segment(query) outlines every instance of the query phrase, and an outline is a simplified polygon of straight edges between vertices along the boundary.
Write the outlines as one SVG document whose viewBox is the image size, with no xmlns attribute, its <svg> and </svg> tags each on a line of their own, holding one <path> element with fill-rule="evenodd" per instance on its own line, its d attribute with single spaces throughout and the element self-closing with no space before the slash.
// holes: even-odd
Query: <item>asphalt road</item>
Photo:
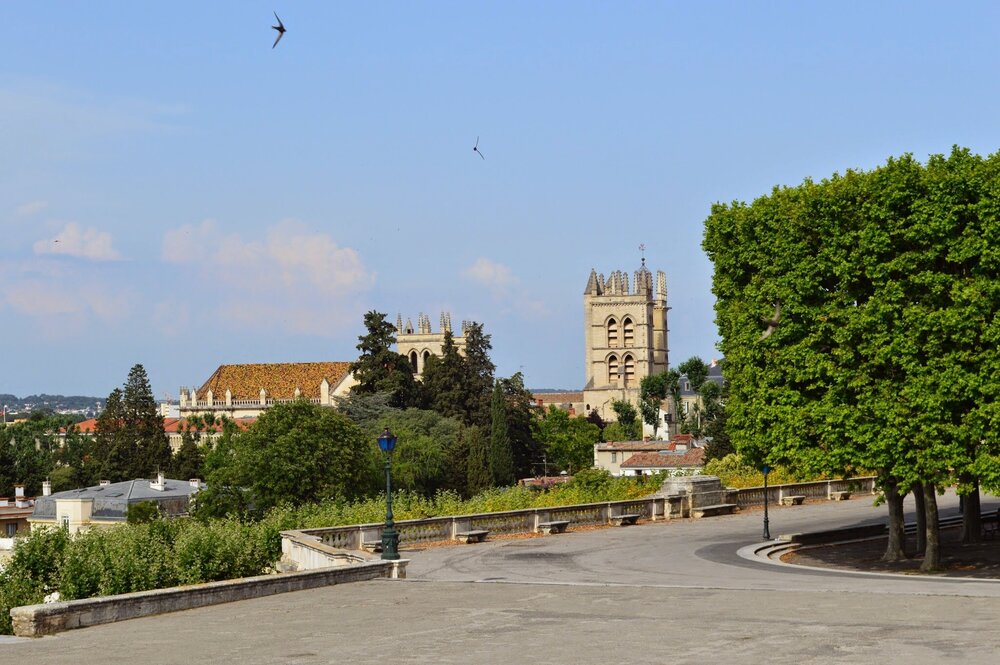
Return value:
<svg viewBox="0 0 1000 665">
<path fill-rule="evenodd" d="M 411 553 L 408 581 L 379 580 L 282 595 L 67 632 L 54 637 L 0 642 L 0 663 L 48 664 L 138 662 L 151 664 L 232 663 L 547 663 L 995 663 L 1000 662 L 1000 583 L 907 577 L 861 576 L 825 571 L 804 571 L 746 561 L 736 555 L 737 548 L 760 540 L 761 512 L 755 511 L 739 515 L 438 548 Z M 874 509 L 869 498 L 775 509 L 771 515 L 772 535 L 884 520 L 884 507 Z M 954 511 L 954 497 L 943 497 L 944 512 Z"/>
</svg>

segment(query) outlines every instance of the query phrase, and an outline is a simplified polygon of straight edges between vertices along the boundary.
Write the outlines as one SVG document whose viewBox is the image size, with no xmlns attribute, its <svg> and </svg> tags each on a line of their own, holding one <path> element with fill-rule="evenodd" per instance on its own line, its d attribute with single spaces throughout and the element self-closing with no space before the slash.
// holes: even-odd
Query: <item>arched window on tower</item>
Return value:
<svg viewBox="0 0 1000 665">
<path fill-rule="evenodd" d="M 412 350 L 409 354 L 409 361 L 413 372 L 416 373 L 418 372 L 418 356 L 416 351 Z"/>
<path fill-rule="evenodd" d="M 607 359 L 608 373 L 608 385 L 617 385 L 620 377 L 618 376 L 619 364 L 618 357 L 613 354 Z"/>
<path fill-rule="evenodd" d="M 429 357 L 430 359 L 431 354 L 429 350 L 425 350 L 423 353 L 423 363 L 424 367 L 426 367 Z"/>
<path fill-rule="evenodd" d="M 634 345 L 634 325 L 632 319 L 628 317 L 623 319 L 622 324 L 624 344 L 625 347 L 630 347 Z"/>
<path fill-rule="evenodd" d="M 626 354 L 623 359 L 624 375 L 625 387 L 629 387 L 633 386 L 635 370 L 635 362 L 633 356 L 629 354 Z"/>
<path fill-rule="evenodd" d="M 618 347 L 618 324 L 615 318 L 610 318 L 607 322 L 606 326 L 607 328 L 607 347 Z"/>
</svg>

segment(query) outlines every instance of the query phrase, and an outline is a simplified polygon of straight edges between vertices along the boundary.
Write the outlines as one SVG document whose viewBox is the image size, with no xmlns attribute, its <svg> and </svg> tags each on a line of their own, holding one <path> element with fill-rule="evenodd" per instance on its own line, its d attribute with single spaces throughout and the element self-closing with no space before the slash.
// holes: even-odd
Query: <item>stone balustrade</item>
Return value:
<svg viewBox="0 0 1000 665">
<path fill-rule="evenodd" d="M 653 521 L 689 517 L 693 508 L 710 503 L 733 503 L 740 507 L 764 505 L 764 487 L 741 489 L 721 489 L 693 494 L 658 494 L 639 499 L 433 518 L 396 521 L 401 546 L 447 541 L 459 542 L 457 534 L 485 529 L 492 535 L 513 535 L 539 532 L 541 523 L 568 520 L 571 526 L 612 525 L 615 515 L 638 514 L 642 520 Z M 360 551 L 367 545 L 381 542 L 383 523 L 366 524 L 308 529 L 282 532 L 284 558 L 304 570 L 316 565 L 337 565 L 327 558 L 330 552 L 340 552 L 331 556 L 342 556 L 344 551 Z M 833 492 L 875 493 L 875 477 L 857 478 L 768 486 L 768 501 L 779 506 L 784 495 L 804 496 L 808 498 L 829 498 Z M 325 547 L 322 553 L 317 553 L 319 544 Z"/>
</svg>

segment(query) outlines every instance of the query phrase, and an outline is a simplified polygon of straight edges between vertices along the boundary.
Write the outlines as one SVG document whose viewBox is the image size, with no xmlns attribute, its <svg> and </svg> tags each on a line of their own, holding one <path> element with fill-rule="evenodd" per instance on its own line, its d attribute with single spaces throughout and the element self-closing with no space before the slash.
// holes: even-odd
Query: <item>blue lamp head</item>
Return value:
<svg viewBox="0 0 1000 665">
<path fill-rule="evenodd" d="M 387 426 L 378 438 L 378 444 L 383 453 L 392 453 L 396 445 L 397 437 L 393 435 Z"/>
<path fill-rule="evenodd" d="M 766 476 L 772 469 L 769 465 L 765 464 L 761 467 L 761 469 L 762 473 Z"/>
</svg>

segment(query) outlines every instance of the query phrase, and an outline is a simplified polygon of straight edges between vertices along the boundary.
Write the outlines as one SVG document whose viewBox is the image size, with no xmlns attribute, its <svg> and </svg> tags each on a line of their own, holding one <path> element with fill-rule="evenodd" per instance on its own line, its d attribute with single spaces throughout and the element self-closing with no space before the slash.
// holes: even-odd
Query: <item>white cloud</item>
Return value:
<svg viewBox="0 0 1000 665">
<path fill-rule="evenodd" d="M 486 286 L 493 288 L 504 288 L 515 284 L 519 281 L 513 274 L 509 267 L 486 258 L 480 257 L 475 262 L 475 263 L 464 271 L 465 276 Z"/>
<path fill-rule="evenodd" d="M 26 203 L 21 205 L 16 208 L 15 213 L 19 216 L 30 216 L 42 211 L 48 207 L 48 202 L 39 200 Z"/>
<path fill-rule="evenodd" d="M 164 261 L 171 263 L 181 263 L 205 260 L 209 255 L 210 245 L 217 244 L 220 236 L 214 220 L 206 219 L 199 225 L 185 224 L 178 228 L 165 232 L 161 255 Z"/>
<path fill-rule="evenodd" d="M 525 316 L 537 316 L 547 314 L 547 309 L 543 303 L 532 296 L 521 285 L 520 280 L 508 266 L 480 256 L 470 267 L 463 271 L 463 276 L 486 287 L 496 301 L 502 305 L 504 311 L 515 312 Z"/>
<path fill-rule="evenodd" d="M 67 285 L 35 279 L 30 279 L 12 284 L 5 290 L 4 300 L 11 308 L 30 317 L 47 318 L 68 315 L 75 318 L 91 314 L 104 321 L 118 320 L 126 316 L 128 307 L 127 299 L 121 294 L 93 285 Z"/>
<path fill-rule="evenodd" d="M 351 317 L 351 325 L 362 310 L 358 296 L 374 285 L 375 274 L 366 269 L 357 250 L 339 245 L 329 234 L 311 231 L 299 222 L 285 220 L 267 229 L 262 239 L 249 239 L 238 233 L 223 233 L 213 220 L 205 220 L 200 225 L 185 224 L 164 234 L 162 257 L 165 262 L 190 266 L 199 284 L 211 283 L 211 292 L 219 300 L 213 313 L 228 323 L 275 326 L 296 332 L 323 335 L 344 324 L 344 318 Z"/>
<path fill-rule="evenodd" d="M 116 260 L 121 258 L 120 253 L 112 247 L 112 235 L 108 232 L 98 231 L 95 227 L 83 228 L 76 222 L 69 222 L 54 238 L 46 240 L 38 240 L 33 247 L 35 254 L 40 255 L 48 254 L 73 256 L 98 261 Z"/>
</svg>

